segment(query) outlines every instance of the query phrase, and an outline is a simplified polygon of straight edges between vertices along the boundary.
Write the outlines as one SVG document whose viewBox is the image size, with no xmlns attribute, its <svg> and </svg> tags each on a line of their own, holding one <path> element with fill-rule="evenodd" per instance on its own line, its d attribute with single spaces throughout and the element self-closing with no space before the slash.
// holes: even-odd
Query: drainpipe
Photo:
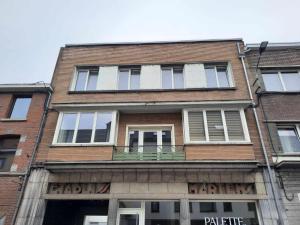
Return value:
<svg viewBox="0 0 300 225">
<path fill-rule="evenodd" d="M 255 118 L 255 120 L 259 135 L 264 157 L 267 167 L 268 174 L 270 181 L 272 192 L 273 195 L 275 200 L 275 204 L 279 220 L 279 224 L 282 225 L 284 224 L 284 221 L 280 211 L 280 203 L 276 191 L 274 179 L 272 175 L 272 172 L 268 156 L 263 137 L 258 117 L 257 112 L 255 106 L 256 105 L 251 91 L 251 86 L 250 86 L 248 73 L 245 64 L 245 60 L 244 62 L 245 57 L 244 52 L 241 52 L 240 47 L 238 42 L 237 44 L 236 42 L 238 51 L 239 57 L 241 60 L 245 77 L 250 98 L 252 103 L 251 104 Z"/>
<path fill-rule="evenodd" d="M 33 151 L 24 177 L 20 193 L 20 195 L 17 201 L 16 209 L 13 216 L 11 225 L 14 225 L 16 221 L 18 213 L 20 209 L 22 201 L 25 191 L 26 186 L 28 182 L 30 174 L 31 174 L 32 166 L 34 162 L 37 152 L 39 144 L 41 140 L 42 135 L 44 126 L 45 126 L 46 117 L 48 112 L 48 108 L 50 103 L 51 97 L 53 90 L 50 85 L 48 92 L 47 100 L 46 101 L 45 100 L 43 113 L 40 124 L 36 141 L 34 145 Z"/>
</svg>

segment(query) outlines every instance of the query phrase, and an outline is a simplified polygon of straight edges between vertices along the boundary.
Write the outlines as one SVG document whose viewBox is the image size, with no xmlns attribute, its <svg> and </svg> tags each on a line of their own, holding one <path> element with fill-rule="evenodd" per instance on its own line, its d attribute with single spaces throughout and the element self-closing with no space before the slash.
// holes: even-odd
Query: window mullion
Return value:
<svg viewBox="0 0 300 225">
<path fill-rule="evenodd" d="M 297 126 L 296 124 L 297 136 L 300 143 L 300 125 L 298 124 Z"/>
<path fill-rule="evenodd" d="M 81 112 L 77 113 L 77 115 L 75 127 L 74 134 L 72 141 L 72 143 L 76 143 L 75 142 L 77 136 L 79 124 L 80 117 L 80 113 Z"/>
<path fill-rule="evenodd" d="M 209 141 L 209 137 L 208 128 L 207 121 L 206 110 L 201 111 L 203 112 L 203 116 L 204 124 L 205 133 L 206 141 Z"/>
<path fill-rule="evenodd" d="M 219 86 L 219 81 L 217 72 L 217 68 L 218 67 L 214 66 L 216 79 L 218 89 L 220 85 Z"/>
<path fill-rule="evenodd" d="M 132 73 L 131 69 L 128 69 L 128 87 L 127 85 L 128 89 L 129 91 L 131 88 L 131 71 Z"/>
<path fill-rule="evenodd" d="M 278 75 L 282 86 L 284 91 L 286 91 L 286 89 L 282 76 L 281 72 L 278 72 Z"/>
<path fill-rule="evenodd" d="M 93 123 L 92 132 L 91 139 L 91 143 L 94 143 L 95 137 L 96 126 L 97 120 L 98 112 L 95 112 L 94 114 Z M 101 120 L 101 117 L 100 118 Z"/>
<path fill-rule="evenodd" d="M 174 69 L 172 66 L 171 71 L 172 73 L 171 78 L 172 88 L 173 90 L 175 86 L 174 83 Z"/>
<path fill-rule="evenodd" d="M 90 74 L 90 70 L 87 70 L 87 74 L 85 84 L 84 90 L 86 91 L 87 89 L 88 82 Z"/>
<path fill-rule="evenodd" d="M 161 152 L 162 144 L 162 130 L 157 130 L 157 143 L 158 147 L 157 145 L 157 151 L 160 152 Z"/>
<path fill-rule="evenodd" d="M 143 152 L 143 143 L 144 131 L 140 130 L 138 130 L 139 134 L 138 132 L 138 152 Z"/>
<path fill-rule="evenodd" d="M 224 110 L 222 108 L 221 113 L 223 125 L 223 127 L 225 138 L 226 143 L 228 141 L 229 141 L 228 133 L 226 121 L 225 114 Z"/>
</svg>

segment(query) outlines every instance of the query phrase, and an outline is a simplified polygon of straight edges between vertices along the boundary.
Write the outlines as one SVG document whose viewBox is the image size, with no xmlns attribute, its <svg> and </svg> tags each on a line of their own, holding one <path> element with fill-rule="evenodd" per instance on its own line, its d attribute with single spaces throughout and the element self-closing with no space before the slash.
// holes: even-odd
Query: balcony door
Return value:
<svg viewBox="0 0 300 225">
<path fill-rule="evenodd" d="M 159 127 L 153 126 L 148 126 L 146 127 L 130 127 L 128 130 L 128 137 L 127 144 L 128 148 L 126 148 L 127 153 L 128 152 L 134 152 L 147 153 L 156 152 L 154 153 L 161 152 L 171 152 L 176 150 L 172 147 L 174 144 L 173 131 L 172 126 Z"/>
</svg>

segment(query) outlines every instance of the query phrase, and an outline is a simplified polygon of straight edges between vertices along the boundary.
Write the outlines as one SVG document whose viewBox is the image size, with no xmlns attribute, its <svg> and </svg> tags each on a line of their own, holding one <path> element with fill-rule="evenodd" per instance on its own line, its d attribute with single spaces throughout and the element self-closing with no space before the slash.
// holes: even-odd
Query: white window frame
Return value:
<svg viewBox="0 0 300 225">
<path fill-rule="evenodd" d="M 280 135 L 279 137 L 278 130 L 281 128 L 293 128 L 291 127 L 295 128 L 296 134 L 297 138 L 298 136 L 299 143 L 300 141 L 300 124 L 286 124 L 282 125 L 277 125 L 277 133 L 279 140 L 280 145 L 282 148 L 283 151 L 283 147 L 282 144 L 280 140 Z M 282 154 L 287 155 L 297 155 L 299 154 L 300 156 L 300 152 L 286 152 L 282 151 Z"/>
<path fill-rule="evenodd" d="M 88 111 L 68 111 L 60 112 L 59 115 L 52 144 L 52 145 L 57 146 L 100 146 L 98 145 L 108 146 L 115 145 L 116 140 L 116 136 L 118 113 L 117 111 L 103 111 L 105 110 L 90 111 L 86 110 Z M 109 142 L 94 142 L 96 123 L 97 113 L 104 113 L 107 112 L 112 113 L 112 120 L 110 133 Z M 92 131 L 91 142 L 87 143 L 75 143 L 78 130 L 80 115 L 82 113 L 94 113 Z M 68 113 L 72 113 L 76 114 L 76 120 L 72 142 L 73 143 L 61 143 L 57 142 L 60 129 L 62 123 L 63 115 Z"/>
<path fill-rule="evenodd" d="M 89 80 L 90 72 L 91 68 L 90 70 L 87 65 L 87 68 L 83 69 L 82 69 L 79 67 L 81 66 L 77 67 L 76 66 L 73 80 L 71 87 L 71 91 L 91 91 L 98 90 L 98 86 L 100 74 L 100 67 L 98 68 L 98 72 L 96 84 L 96 88 L 93 90 L 87 90 L 88 80 Z M 82 90 L 75 90 L 78 78 L 78 76 L 79 72 L 83 72 L 81 71 L 86 72 L 87 72 L 87 79 L 85 81 L 84 89 Z M 95 67 L 93 67 L 93 68 L 97 68 Z M 92 69 L 92 65 L 91 67 Z"/>
<path fill-rule="evenodd" d="M 202 109 L 184 109 L 183 112 L 183 118 L 184 136 L 184 140 L 185 144 L 247 144 L 251 143 L 249 132 L 245 115 L 244 109 L 242 108 L 204 108 Z M 210 141 L 209 138 L 208 128 L 206 114 L 207 111 L 220 111 L 221 113 L 222 118 L 225 141 Z M 228 136 L 228 132 L 226 122 L 225 115 L 225 111 L 239 111 L 244 135 L 244 140 L 240 141 L 230 141 Z M 188 112 L 192 112 L 190 111 L 197 112 L 203 112 L 203 116 L 205 135 L 206 140 L 204 141 L 192 141 L 190 140 L 189 123 Z"/>
<path fill-rule="evenodd" d="M 185 75 L 184 64 L 182 67 L 183 84 L 183 88 L 175 88 L 174 85 L 174 73 L 173 71 L 175 67 L 176 69 L 176 66 L 165 66 L 161 65 L 161 71 L 160 69 L 161 73 L 160 75 L 161 83 L 161 89 L 165 90 L 180 89 L 185 89 Z M 166 88 L 163 87 L 163 69 L 171 69 L 172 77 L 171 75 L 172 82 L 171 80 L 172 87 L 170 89 Z M 179 65 L 178 67 L 180 67 Z"/>
<path fill-rule="evenodd" d="M 141 68 L 136 68 L 132 67 L 126 68 L 119 67 L 118 70 L 117 88 L 118 91 L 134 90 L 140 90 L 141 82 L 140 84 L 141 78 Z M 119 89 L 120 72 L 120 71 L 121 70 L 129 70 L 128 81 L 127 85 L 127 89 Z M 137 89 L 132 89 L 131 86 L 131 82 L 132 70 L 138 70 L 140 71 L 139 78 L 139 88 Z"/>
<path fill-rule="evenodd" d="M 266 88 L 265 82 L 263 78 L 263 76 L 271 73 L 277 74 L 277 76 L 279 76 L 280 83 L 283 90 L 281 91 L 278 90 L 278 92 L 299 92 L 300 90 L 300 88 L 298 91 L 292 90 L 287 90 L 282 75 L 282 73 L 289 72 L 295 72 L 296 74 L 296 71 L 299 77 L 300 75 L 300 70 L 293 70 L 287 71 L 289 70 L 284 71 L 286 70 L 281 71 L 271 70 L 270 71 L 266 70 L 265 72 L 267 73 L 264 73 L 264 71 L 261 71 L 262 78 L 264 83 L 264 89 L 269 92 L 277 92 L 275 91 L 268 91 Z"/>
<path fill-rule="evenodd" d="M 227 88 L 234 87 L 233 77 L 232 74 L 232 70 L 230 65 L 231 64 L 227 62 L 223 65 L 225 68 L 226 66 L 226 72 L 228 84 L 228 87 L 220 87 L 219 81 L 217 73 L 217 66 L 223 66 L 222 65 L 223 64 L 211 63 L 205 63 L 204 66 L 205 76 L 206 84 L 205 84 L 207 88 L 207 79 L 206 68 L 207 67 L 214 67 L 216 82 L 217 80 L 217 86 L 215 87 L 208 87 L 209 88 Z"/>
<path fill-rule="evenodd" d="M 175 141 L 175 137 L 174 124 L 149 124 L 145 125 L 127 125 L 126 127 L 125 146 L 129 146 L 129 132 L 132 130 L 137 130 L 142 132 L 139 132 L 139 141 L 138 146 L 144 146 L 143 145 L 143 133 L 148 131 L 152 131 L 157 132 L 158 135 L 157 140 L 157 144 L 158 146 L 162 146 L 162 130 L 169 128 L 171 131 L 171 145 L 174 146 L 176 142 Z M 143 152 L 143 148 L 142 147 L 138 147 L 138 152 Z M 126 147 L 124 151 L 127 152 L 129 152 L 129 148 Z M 161 150 L 159 147 L 156 151 L 161 152 Z M 173 152 L 175 152 L 175 149 L 172 149 Z"/>
</svg>

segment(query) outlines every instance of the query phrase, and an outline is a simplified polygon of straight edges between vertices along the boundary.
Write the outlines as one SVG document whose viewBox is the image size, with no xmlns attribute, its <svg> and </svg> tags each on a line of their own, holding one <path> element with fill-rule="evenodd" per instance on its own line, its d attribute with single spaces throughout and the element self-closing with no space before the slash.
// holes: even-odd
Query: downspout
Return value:
<svg viewBox="0 0 300 225">
<path fill-rule="evenodd" d="M 244 53 L 241 52 L 240 47 L 238 42 L 237 44 L 236 42 L 238 51 L 239 57 L 241 60 L 245 77 L 250 98 L 252 103 L 251 104 L 255 118 L 255 120 L 259 135 L 262 148 L 264 157 L 267 167 L 268 174 L 270 181 L 272 192 L 273 195 L 275 200 L 275 204 L 279 220 L 279 224 L 282 225 L 284 224 L 284 221 L 280 211 L 280 203 L 276 191 L 274 179 L 272 175 L 272 172 L 269 160 L 262 133 L 259 121 L 257 112 L 255 107 L 255 103 L 251 90 L 251 86 L 250 86 L 248 73 L 245 64 L 245 60 L 244 62 L 245 57 Z"/>
<path fill-rule="evenodd" d="M 14 225 L 16 221 L 21 205 L 27 183 L 28 183 L 29 177 L 31 173 L 32 167 L 32 163 L 33 165 L 36 156 L 39 144 L 41 140 L 42 135 L 44 126 L 45 126 L 46 117 L 48 112 L 48 109 L 50 102 L 53 90 L 52 91 L 51 85 L 48 89 L 48 92 L 47 99 L 44 104 L 44 108 L 43 113 L 40 124 L 36 141 L 34 145 L 34 146 L 31 158 L 27 167 L 25 175 L 23 180 L 21 189 L 19 197 L 17 201 L 16 209 L 13 216 L 11 225 Z"/>
</svg>

